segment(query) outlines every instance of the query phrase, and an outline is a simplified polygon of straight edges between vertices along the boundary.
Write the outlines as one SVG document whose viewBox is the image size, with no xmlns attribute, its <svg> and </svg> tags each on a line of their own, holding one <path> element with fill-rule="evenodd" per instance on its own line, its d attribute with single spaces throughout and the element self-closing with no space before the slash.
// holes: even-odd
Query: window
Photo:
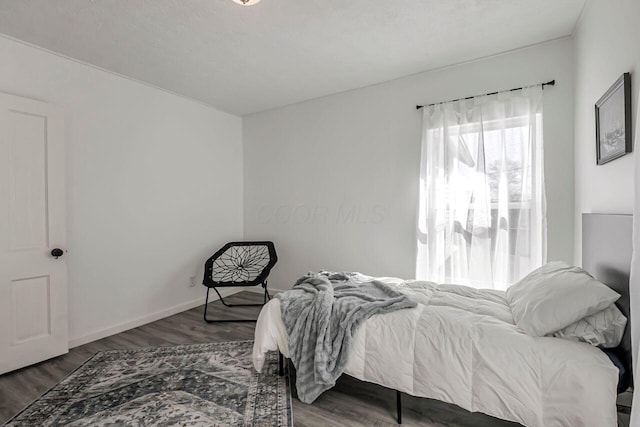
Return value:
<svg viewBox="0 0 640 427">
<path fill-rule="evenodd" d="M 542 143 L 542 89 L 539 87 L 426 107 L 423 112 L 423 131 L 418 228 L 417 278 L 439 282 L 454 283 L 483 288 L 505 289 L 529 271 L 541 265 L 546 255 L 546 238 Z"/>
</svg>

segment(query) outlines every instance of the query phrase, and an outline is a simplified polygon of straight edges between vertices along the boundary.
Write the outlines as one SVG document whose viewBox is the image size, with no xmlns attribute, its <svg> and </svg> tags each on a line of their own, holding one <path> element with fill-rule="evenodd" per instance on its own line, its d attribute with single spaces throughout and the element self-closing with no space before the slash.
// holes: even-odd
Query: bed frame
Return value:
<svg viewBox="0 0 640 427">
<path fill-rule="evenodd" d="M 632 253 L 632 215 L 598 214 L 582 214 L 582 265 L 584 269 L 597 279 L 606 284 L 622 296 L 615 304 L 628 319 L 627 326 L 620 345 L 612 351 L 618 358 L 625 368 L 625 374 L 620 378 L 618 392 L 625 392 L 632 384 L 632 350 L 630 332 L 630 311 L 629 282 Z M 289 374 L 291 368 L 289 359 L 285 360 L 282 354 L 279 354 L 279 375 Z M 402 424 L 402 393 L 396 390 L 397 423 Z M 618 405 L 618 412 L 630 413 L 630 408 Z"/>
<path fill-rule="evenodd" d="M 633 215 L 597 214 L 582 214 L 582 264 L 584 269 L 597 279 L 606 284 L 620 294 L 621 298 L 615 303 L 628 320 L 621 344 L 611 351 L 619 358 L 626 371 L 620 380 L 618 392 L 625 392 L 632 384 L 632 349 L 630 331 L 630 310 L 629 281 L 633 246 L 632 242 L 633 226 Z M 619 406 L 619 412 L 628 412 L 628 408 Z"/>
</svg>

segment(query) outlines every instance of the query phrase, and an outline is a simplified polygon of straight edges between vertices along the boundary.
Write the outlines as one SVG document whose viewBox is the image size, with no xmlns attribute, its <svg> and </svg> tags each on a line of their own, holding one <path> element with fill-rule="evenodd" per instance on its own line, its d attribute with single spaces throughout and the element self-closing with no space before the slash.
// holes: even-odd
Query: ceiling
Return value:
<svg viewBox="0 0 640 427">
<path fill-rule="evenodd" d="M 0 33 L 139 80 L 203 102 L 228 112 L 243 115 L 381 82 L 423 71 L 482 57 L 572 34 L 586 0 L 263 0 L 255 6 L 244 7 L 228 0 L 0 0 Z"/>
</svg>

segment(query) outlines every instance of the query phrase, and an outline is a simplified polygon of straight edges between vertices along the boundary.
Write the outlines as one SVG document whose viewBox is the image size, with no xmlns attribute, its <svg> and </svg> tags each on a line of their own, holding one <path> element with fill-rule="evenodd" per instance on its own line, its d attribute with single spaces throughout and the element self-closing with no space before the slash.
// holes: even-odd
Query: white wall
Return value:
<svg viewBox="0 0 640 427">
<path fill-rule="evenodd" d="M 272 274 L 271 285 L 280 288 L 289 288 L 297 277 L 311 269 L 355 270 L 374 275 L 394 275 L 409 278 L 415 275 L 415 229 L 419 167 L 421 114 L 414 108 L 416 104 L 441 101 L 557 79 L 557 86 L 545 90 L 545 154 L 548 207 L 549 259 L 573 260 L 574 201 L 573 104 L 573 40 L 565 39 L 471 63 L 424 73 L 377 85 L 244 117 L 244 225 L 246 239 L 273 239 L 281 259 Z"/>
<path fill-rule="evenodd" d="M 634 133 L 636 128 L 635 118 L 638 106 L 637 96 L 640 83 L 638 76 L 640 69 L 640 0 L 613 0 L 601 1 L 591 0 L 587 6 L 576 32 L 575 41 L 576 57 L 575 70 L 575 213 L 575 255 L 577 264 L 581 262 L 581 213 L 632 213 L 634 200 L 633 185 L 633 153 L 601 166 L 596 165 L 594 104 L 624 72 L 631 72 L 633 113 L 632 118 Z"/>
<path fill-rule="evenodd" d="M 182 98 L 5 38 L 0 38 L 0 91 L 42 100 L 63 107 L 67 118 L 67 156 L 69 309 L 70 338 L 73 345 L 103 335 L 100 331 L 115 332 L 144 320 L 203 303 L 204 287 L 188 287 L 190 275 L 201 281 L 203 261 L 225 242 L 242 237 L 242 122 L 240 118 Z"/>
</svg>

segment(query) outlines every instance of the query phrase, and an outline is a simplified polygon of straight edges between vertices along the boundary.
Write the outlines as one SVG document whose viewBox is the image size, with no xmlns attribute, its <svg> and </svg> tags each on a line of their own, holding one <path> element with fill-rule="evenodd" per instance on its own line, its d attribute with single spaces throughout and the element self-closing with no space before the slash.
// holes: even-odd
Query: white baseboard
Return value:
<svg viewBox="0 0 640 427">
<path fill-rule="evenodd" d="M 254 293 L 263 294 L 264 294 L 264 290 L 263 288 L 258 286 L 253 286 L 255 287 L 248 287 L 243 289 L 243 290 Z M 268 287 L 268 290 L 270 294 L 275 294 L 287 291 L 284 289 L 274 288 Z"/>
<path fill-rule="evenodd" d="M 126 331 L 188 310 L 203 305 L 202 298 L 198 299 L 167 308 L 163 310 L 125 322 L 78 337 L 69 340 L 69 348 L 75 347 Z M 223 298 L 247 289 L 239 288 L 229 288 L 220 290 L 220 292 Z M 219 299 L 215 293 L 210 293 L 209 300 L 211 302 Z"/>
</svg>

